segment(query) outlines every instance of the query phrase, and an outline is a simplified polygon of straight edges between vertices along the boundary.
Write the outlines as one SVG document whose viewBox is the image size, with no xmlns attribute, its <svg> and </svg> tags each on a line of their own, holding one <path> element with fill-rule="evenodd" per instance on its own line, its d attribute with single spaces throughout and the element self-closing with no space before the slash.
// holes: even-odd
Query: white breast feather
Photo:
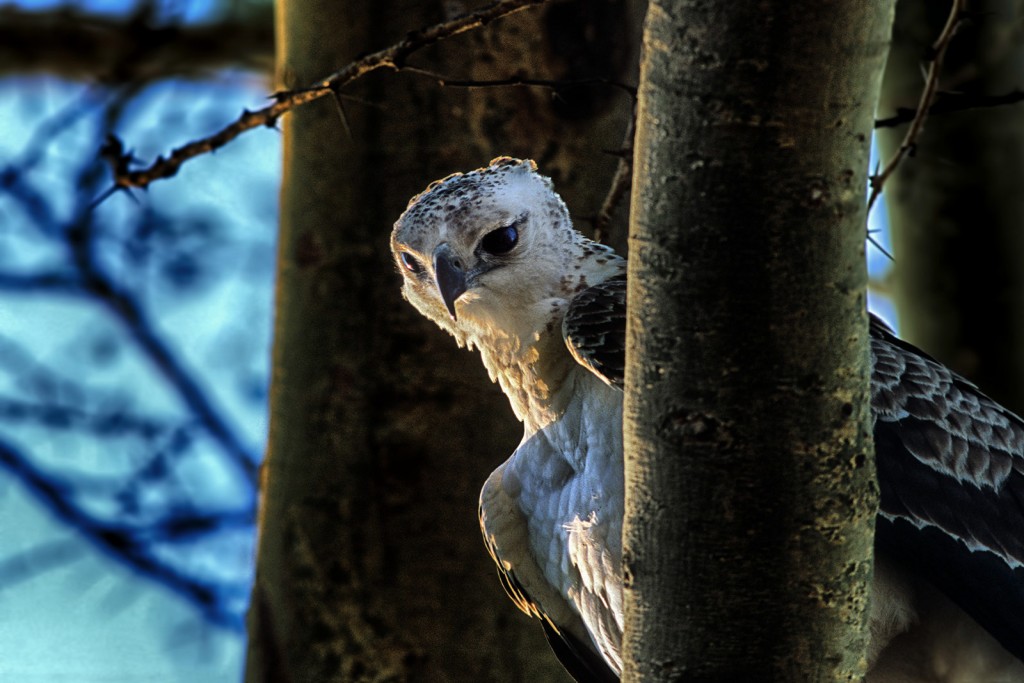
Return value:
<svg viewBox="0 0 1024 683">
<path fill-rule="evenodd" d="M 503 558 L 514 565 L 536 563 L 548 584 L 554 587 L 560 599 L 571 604 L 594 641 L 594 645 L 619 672 L 622 606 L 620 557 L 623 485 L 621 449 L 621 393 L 604 385 L 597 377 L 580 367 L 571 373 L 575 388 L 561 418 L 526 436 L 511 457 L 500 468 L 500 480 L 492 476 L 484 490 L 482 502 L 488 519 L 487 505 L 497 497 L 492 488 L 498 485 L 506 496 L 516 499 L 521 510 L 528 511 L 526 539 L 489 526 L 485 533 L 493 533 Z M 559 612 L 559 605 L 543 605 L 545 611 Z M 594 420 L 604 423 L 603 429 L 593 429 Z"/>
</svg>

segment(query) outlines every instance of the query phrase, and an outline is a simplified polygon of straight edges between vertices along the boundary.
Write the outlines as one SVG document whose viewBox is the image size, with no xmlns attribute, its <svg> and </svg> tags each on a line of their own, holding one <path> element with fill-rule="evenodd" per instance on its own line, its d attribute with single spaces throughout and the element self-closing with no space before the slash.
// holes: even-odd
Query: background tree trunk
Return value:
<svg viewBox="0 0 1024 683">
<path fill-rule="evenodd" d="M 652 1 L 645 26 L 630 240 L 628 365 L 625 413 L 627 505 L 624 539 L 627 609 L 624 681 L 712 680 L 855 680 L 864 674 L 865 618 L 876 502 L 868 390 L 869 368 L 865 311 L 864 206 L 868 144 L 892 17 L 891 2 L 832 2 L 704 3 Z"/>
<path fill-rule="evenodd" d="M 388 247 L 389 230 L 409 198 L 434 178 L 480 166 L 501 152 L 534 157 L 581 213 L 595 213 L 617 162 L 600 151 L 618 147 L 631 102 L 619 92 L 605 87 L 558 97 L 543 89 L 440 89 L 432 78 L 401 72 L 379 74 L 360 82 L 345 105 L 351 137 L 346 138 L 336 106 L 325 100 L 303 108 L 284 119 L 285 151 L 271 418 L 256 584 L 251 611 L 247 681 L 534 681 L 567 680 L 542 639 L 540 625 L 519 614 L 503 593 L 482 544 L 476 518 L 477 494 L 487 474 L 513 450 L 522 433 L 498 388 L 488 382 L 480 362 L 404 304 Z M 630 43 L 631 4 L 623 3 L 568 3 L 525 12 L 427 51 L 411 61 L 452 78 L 504 78 L 519 74 L 547 78 L 583 78 L 588 64 L 599 63 L 626 80 L 637 42 Z M 324 77 L 360 53 L 388 45 L 410 31 L 445 19 L 442 2 L 291 0 L 278 4 L 279 72 L 282 88 L 300 87 Z"/>
<path fill-rule="evenodd" d="M 894 273 L 892 289 L 901 327 L 901 335 L 980 385 L 989 395 L 1020 413 L 1024 408 L 1024 229 L 1024 115 L 1020 105 L 933 116 L 927 121 L 913 152 L 887 184 L 885 194 L 893 237 Z M 1024 71 L 1024 36 L 1018 28 L 1024 5 L 1020 0 L 976 0 L 968 3 L 969 20 L 960 27 L 947 55 L 939 89 L 966 96 L 1004 94 L 1021 88 Z M 901 0 L 897 11 L 892 54 L 886 70 L 880 113 L 884 117 L 897 107 L 914 107 L 922 89 L 921 67 L 949 12 L 949 4 L 918 0 Z M 883 160 L 899 147 L 906 127 L 878 131 L 878 141 Z"/>
</svg>

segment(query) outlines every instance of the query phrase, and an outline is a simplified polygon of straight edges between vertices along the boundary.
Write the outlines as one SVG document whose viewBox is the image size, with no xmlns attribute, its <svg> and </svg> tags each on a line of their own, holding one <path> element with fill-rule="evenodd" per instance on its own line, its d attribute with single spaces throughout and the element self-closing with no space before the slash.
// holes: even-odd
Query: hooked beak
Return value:
<svg viewBox="0 0 1024 683">
<path fill-rule="evenodd" d="M 433 264 L 436 284 L 452 320 L 457 320 L 455 305 L 456 299 L 467 291 L 465 272 L 461 265 L 451 252 L 450 246 L 446 243 L 441 243 L 433 253 Z"/>
</svg>

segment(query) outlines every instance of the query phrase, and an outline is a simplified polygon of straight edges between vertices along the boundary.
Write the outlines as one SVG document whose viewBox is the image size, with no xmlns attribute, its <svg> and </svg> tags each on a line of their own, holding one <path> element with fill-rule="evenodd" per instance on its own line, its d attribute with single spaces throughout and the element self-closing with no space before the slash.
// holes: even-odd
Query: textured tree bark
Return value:
<svg viewBox="0 0 1024 683">
<path fill-rule="evenodd" d="M 929 118 L 912 155 L 887 182 L 885 194 L 893 236 L 894 273 L 892 288 L 903 336 L 975 382 L 996 399 L 1020 412 L 1024 411 L 1024 229 L 1024 114 L 1019 106 L 974 110 Z M 1020 0 L 984 0 L 969 3 L 970 20 L 960 27 L 946 57 L 939 89 L 971 95 L 1003 94 L 1020 88 L 1024 64 L 1024 37 L 1018 29 L 1024 6 Z M 949 11 L 949 4 L 915 0 L 901 0 L 896 17 L 893 48 L 885 74 L 880 115 L 902 106 L 913 107 L 922 87 L 921 66 Z M 906 128 L 878 131 L 879 147 L 884 159 L 898 147 Z"/>
<path fill-rule="evenodd" d="M 617 146 L 630 102 L 615 92 L 596 92 L 591 108 L 572 118 L 556 108 L 548 91 L 439 89 L 431 78 L 383 72 L 360 83 L 344 103 L 351 136 L 346 138 L 335 104 L 325 99 L 284 118 L 285 151 L 269 451 L 266 465 L 257 578 L 250 615 L 249 683 L 360 681 L 567 681 L 543 640 L 539 624 L 518 613 L 503 593 L 481 541 L 476 516 L 478 490 L 489 472 L 513 450 L 522 433 L 498 388 L 488 382 L 480 362 L 400 300 L 400 283 L 386 245 L 391 227 L 410 197 L 436 177 L 482 165 L 501 152 L 535 157 L 546 172 L 555 174 L 576 206 L 598 206 L 616 161 L 599 150 Z M 450 2 L 290 0 L 278 4 L 279 79 L 286 88 L 312 83 L 361 53 L 393 43 L 408 31 L 443 20 Z M 570 69 L 554 46 L 587 52 L 586 36 L 629 38 L 621 14 L 564 22 L 551 7 L 511 17 L 484 32 L 468 34 L 417 56 L 416 64 L 454 78 L 497 78 L 522 73 L 544 77 L 565 77 Z M 567 36 L 590 20 L 593 31 Z"/>
<path fill-rule="evenodd" d="M 625 415 L 627 510 L 624 532 L 626 603 L 625 681 L 858 681 L 865 672 L 866 616 L 876 498 L 869 405 L 869 364 L 865 308 L 864 199 L 869 141 L 892 15 L 890 2 L 784 0 L 752 3 L 654 0 L 645 25 L 630 239 L 628 364 Z"/>
</svg>

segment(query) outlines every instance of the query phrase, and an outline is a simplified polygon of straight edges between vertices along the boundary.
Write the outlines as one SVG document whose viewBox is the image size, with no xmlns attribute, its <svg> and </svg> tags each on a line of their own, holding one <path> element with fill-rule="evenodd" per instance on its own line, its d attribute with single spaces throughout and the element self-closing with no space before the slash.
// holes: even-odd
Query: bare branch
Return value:
<svg viewBox="0 0 1024 683">
<path fill-rule="evenodd" d="M 48 571 L 64 567 L 82 558 L 83 554 L 80 544 L 76 540 L 63 539 L 54 541 L 39 543 L 29 548 L 0 559 L 0 590 L 9 590 L 18 584 L 35 578 Z"/>
<path fill-rule="evenodd" d="M 594 222 L 594 240 L 601 242 L 611 223 L 615 211 L 622 199 L 631 187 L 636 119 L 636 104 L 635 97 L 633 111 L 629 119 L 619 155 L 619 161 L 608 192 Z"/>
<path fill-rule="evenodd" d="M 902 159 L 913 150 L 918 137 L 934 101 L 938 88 L 939 76 L 945 55 L 951 41 L 963 19 L 965 0 L 953 0 L 947 21 L 941 33 L 931 48 L 930 60 L 925 79 L 925 83 L 915 115 L 898 150 L 880 171 L 870 178 L 871 190 L 868 202 L 869 213 L 882 191 L 885 182 L 895 171 Z"/>
<path fill-rule="evenodd" d="M 541 87 L 550 89 L 555 91 L 590 85 L 603 85 L 617 88 L 629 94 L 632 98 L 636 99 L 637 87 L 622 82 L 599 77 L 587 78 L 572 80 L 539 79 L 514 76 L 502 79 L 483 80 L 465 79 L 453 79 L 431 71 L 414 67 L 404 66 L 401 71 L 435 79 L 440 87 L 477 88 L 506 87 Z"/>
<path fill-rule="evenodd" d="M 536 5 L 543 4 L 549 0 L 501 0 L 480 10 L 428 28 L 411 32 L 401 41 L 389 47 L 356 60 L 317 84 L 305 89 L 280 92 L 274 95 L 275 103 L 256 111 L 246 111 L 232 123 L 212 135 L 189 143 L 172 151 L 168 157 L 160 157 L 147 168 L 132 171 L 127 170 L 128 160 L 123 163 L 114 163 L 114 183 L 123 188 L 133 187 L 144 188 L 154 181 L 174 176 L 183 164 L 191 159 L 216 150 L 247 131 L 260 127 L 274 127 L 278 119 L 286 112 L 339 90 L 348 84 L 372 72 L 383 68 L 400 69 L 409 56 L 425 47 L 472 29 L 484 26 L 497 19 Z"/>
<path fill-rule="evenodd" d="M 927 112 L 928 117 L 943 114 L 965 111 L 982 108 L 991 108 L 1016 104 L 1024 102 L 1024 90 L 1015 90 L 1001 95 L 988 95 L 977 93 L 960 93 L 940 92 L 936 93 L 935 100 Z M 911 108 L 899 108 L 895 115 L 882 119 L 877 119 L 874 124 L 875 129 L 895 127 L 912 122 L 917 116 L 919 110 Z"/>
<path fill-rule="evenodd" d="M 108 83 L 143 82 L 171 76 L 199 77 L 215 69 L 241 67 L 269 74 L 272 68 L 274 47 L 272 17 L 269 11 L 231 17 L 206 25 L 153 25 L 151 16 L 144 12 L 125 18 L 99 16 L 69 8 L 44 11 L 28 11 L 13 5 L 0 8 L 0 73 L 49 73 L 69 78 Z"/>
<path fill-rule="evenodd" d="M 230 589 L 217 583 L 185 574 L 151 553 L 150 538 L 138 528 L 97 517 L 73 501 L 73 493 L 52 479 L 8 443 L 0 441 L 0 465 L 9 471 L 20 481 L 65 524 L 76 529 L 92 544 L 115 557 L 137 571 L 161 583 L 184 597 L 201 609 L 212 622 L 236 629 L 242 629 L 240 616 L 231 612 L 223 595 Z M 154 527 L 158 533 L 175 531 L 180 527 L 192 532 L 198 522 L 212 528 L 216 527 L 211 518 L 196 518 L 191 522 L 184 520 L 167 520 L 167 525 L 159 524 Z M 50 560 L 54 563 L 67 560 L 68 548 L 55 544 L 48 552 L 54 556 Z M 18 578 L 19 558 L 13 558 L 5 563 L 0 563 L 0 570 L 4 570 L 13 578 Z M 225 518 L 229 525 L 237 524 L 239 514 L 252 522 L 252 513 L 226 513 Z"/>
</svg>

